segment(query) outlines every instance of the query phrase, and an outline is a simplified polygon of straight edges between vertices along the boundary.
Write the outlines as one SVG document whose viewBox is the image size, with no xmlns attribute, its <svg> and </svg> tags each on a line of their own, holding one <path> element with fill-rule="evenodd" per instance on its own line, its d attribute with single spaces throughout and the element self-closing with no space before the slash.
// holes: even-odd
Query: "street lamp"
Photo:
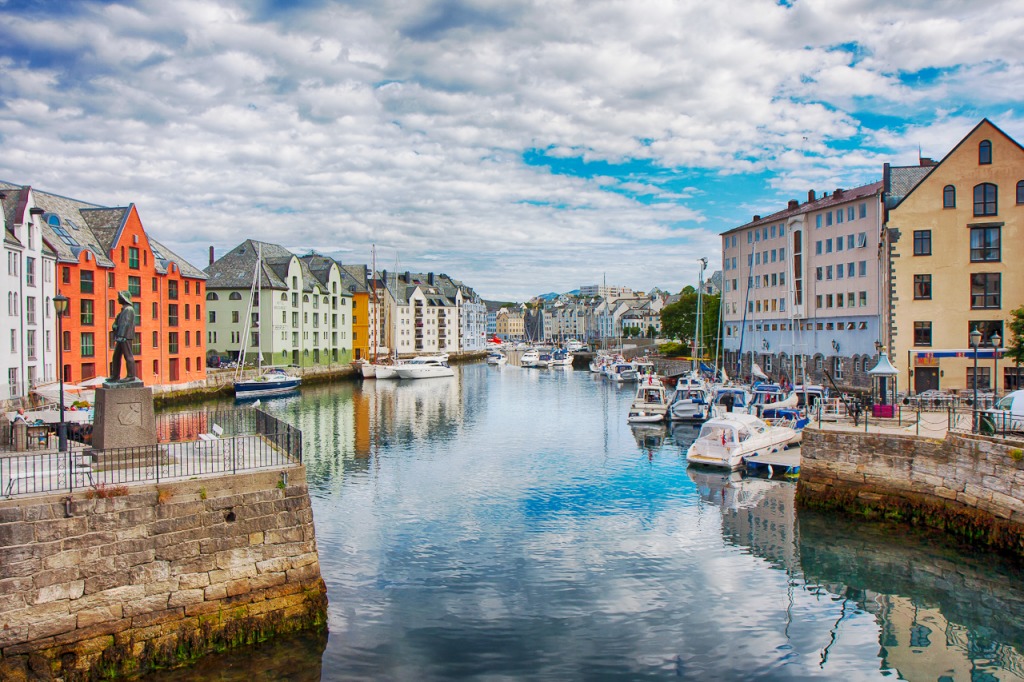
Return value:
<svg viewBox="0 0 1024 682">
<path fill-rule="evenodd" d="M 978 410 L 977 406 L 978 402 L 978 350 L 982 336 L 981 332 L 976 328 L 970 334 L 970 345 L 973 350 L 974 358 L 973 387 L 973 405 L 972 432 L 976 433 L 978 429 Z"/>
<path fill-rule="evenodd" d="M 994 366 L 993 373 L 993 403 L 998 397 L 998 361 L 1002 338 L 997 331 L 991 338 L 991 342 L 993 349 Z"/>
<path fill-rule="evenodd" d="M 63 355 L 63 343 L 62 320 L 63 316 L 68 309 L 69 299 L 58 293 L 53 299 L 53 305 L 57 318 L 58 344 L 58 355 L 59 405 L 58 444 L 59 451 L 63 452 L 67 450 L 67 431 L 65 421 Z"/>
</svg>

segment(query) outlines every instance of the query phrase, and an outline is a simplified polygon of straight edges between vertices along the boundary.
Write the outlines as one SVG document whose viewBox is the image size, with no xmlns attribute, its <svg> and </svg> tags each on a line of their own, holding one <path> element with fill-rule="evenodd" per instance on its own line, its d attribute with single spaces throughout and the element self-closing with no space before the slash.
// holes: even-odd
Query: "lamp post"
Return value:
<svg viewBox="0 0 1024 682">
<path fill-rule="evenodd" d="M 981 332 L 976 328 L 970 334 L 970 345 L 973 350 L 974 358 L 973 387 L 973 403 L 972 432 L 976 433 L 978 429 L 978 409 L 977 405 L 978 401 L 978 350 L 982 336 Z"/>
<path fill-rule="evenodd" d="M 69 306 L 69 299 L 58 293 L 53 299 L 53 304 L 57 319 L 57 325 L 58 337 L 57 341 L 58 349 L 57 358 L 58 358 L 59 402 L 58 448 L 62 452 L 67 451 L 67 432 L 65 420 L 64 390 L 62 318 Z"/>
<path fill-rule="evenodd" d="M 1002 338 L 997 331 L 991 338 L 991 343 L 993 347 L 994 368 L 993 371 L 993 403 L 998 399 L 998 386 L 999 382 L 998 377 L 998 364 L 999 354 Z"/>
</svg>

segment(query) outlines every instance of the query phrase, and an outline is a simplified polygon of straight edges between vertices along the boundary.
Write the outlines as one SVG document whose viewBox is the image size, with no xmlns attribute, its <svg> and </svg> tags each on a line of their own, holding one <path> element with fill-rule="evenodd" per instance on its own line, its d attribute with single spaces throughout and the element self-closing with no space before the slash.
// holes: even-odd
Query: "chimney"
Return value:
<svg viewBox="0 0 1024 682">
<path fill-rule="evenodd" d="M 756 222 L 760 220 L 761 218 L 761 216 L 756 214 L 753 217 L 753 218 L 752 222 Z"/>
<path fill-rule="evenodd" d="M 215 250 L 214 246 L 211 245 L 209 248 L 209 265 L 213 265 L 215 261 Z"/>
<path fill-rule="evenodd" d="M 922 167 L 928 167 L 938 165 L 933 159 L 926 157 L 921 157 L 919 160 L 919 165 Z"/>
<path fill-rule="evenodd" d="M 428 285 L 433 286 L 434 284 L 434 273 L 429 271 L 428 276 Z"/>
<path fill-rule="evenodd" d="M 808 191 L 808 202 L 810 203 L 815 201 L 816 200 L 816 196 L 815 191 L 812 189 Z"/>
<path fill-rule="evenodd" d="M 381 279 L 382 279 L 385 286 L 387 286 L 388 278 L 388 274 L 386 270 L 386 269 L 381 271 Z"/>
<path fill-rule="evenodd" d="M 843 192 L 842 188 L 837 188 L 834 192 L 834 198 L 841 198 L 843 194 Z"/>
<path fill-rule="evenodd" d="M 408 284 L 411 284 L 412 280 L 411 279 L 411 275 L 410 271 L 405 271 L 404 277 L 404 281 Z"/>
<path fill-rule="evenodd" d="M 788 203 L 788 210 L 794 210 L 798 208 L 799 206 L 799 201 L 794 199 L 790 199 Z"/>
</svg>

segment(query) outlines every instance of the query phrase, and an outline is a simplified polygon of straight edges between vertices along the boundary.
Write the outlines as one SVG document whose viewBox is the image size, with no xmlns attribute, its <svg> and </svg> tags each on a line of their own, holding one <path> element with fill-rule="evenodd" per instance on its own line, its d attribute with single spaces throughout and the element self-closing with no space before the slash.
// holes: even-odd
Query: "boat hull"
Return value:
<svg viewBox="0 0 1024 682">
<path fill-rule="evenodd" d="M 235 398 L 257 398 L 285 394 L 298 390 L 302 380 L 297 377 L 288 377 L 287 379 L 262 381 L 258 379 L 234 382 Z"/>
<path fill-rule="evenodd" d="M 451 368 L 443 367 L 401 367 L 397 369 L 399 379 L 421 379 L 451 377 L 454 376 L 454 372 Z"/>
</svg>

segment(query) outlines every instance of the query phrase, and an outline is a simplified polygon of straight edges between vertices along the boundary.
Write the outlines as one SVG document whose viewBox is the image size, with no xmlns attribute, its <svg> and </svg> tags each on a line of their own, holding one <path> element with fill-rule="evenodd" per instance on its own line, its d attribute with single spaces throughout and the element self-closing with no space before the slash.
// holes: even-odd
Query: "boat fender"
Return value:
<svg viewBox="0 0 1024 682">
<path fill-rule="evenodd" d="M 726 435 L 724 431 L 723 430 L 721 437 L 721 442 L 724 447 L 726 444 Z"/>
</svg>

